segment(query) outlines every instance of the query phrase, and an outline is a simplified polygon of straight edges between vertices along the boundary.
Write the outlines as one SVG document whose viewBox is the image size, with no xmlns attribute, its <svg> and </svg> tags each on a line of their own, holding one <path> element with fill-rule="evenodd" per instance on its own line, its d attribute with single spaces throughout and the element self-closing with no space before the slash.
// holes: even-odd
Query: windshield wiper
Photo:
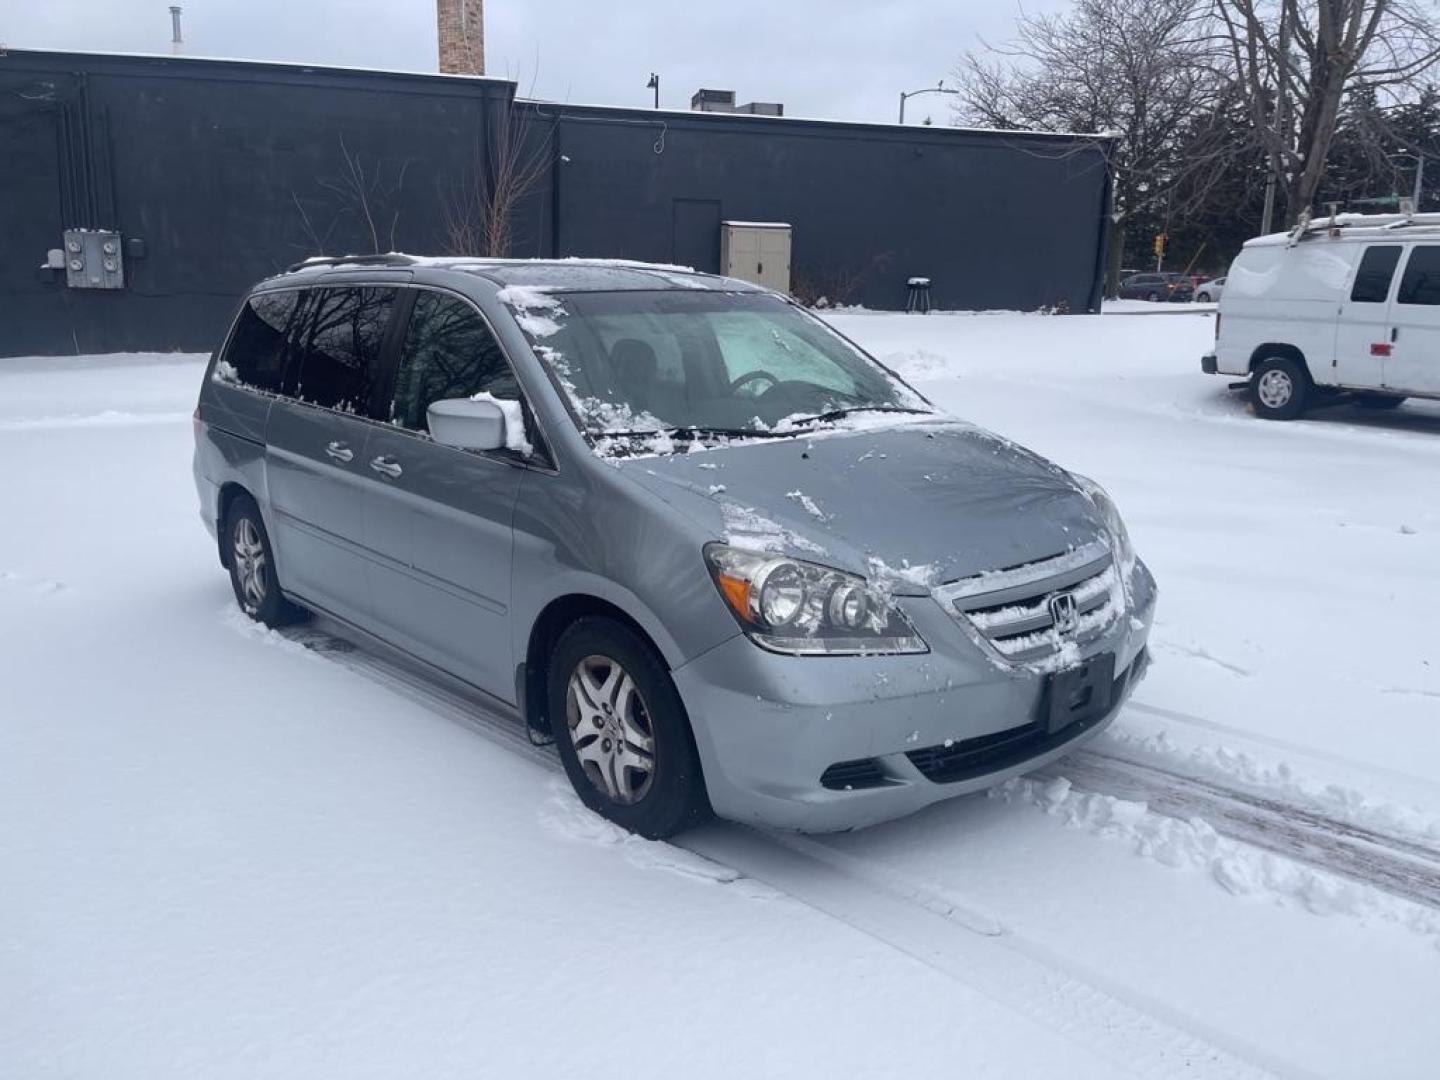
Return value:
<svg viewBox="0 0 1440 1080">
<path fill-rule="evenodd" d="M 802 424 L 832 422 L 841 419 L 850 414 L 865 411 L 892 412 L 927 415 L 934 410 L 909 407 L 882 405 L 859 405 L 835 409 L 810 416 L 789 418 L 789 423 L 797 425 Z"/>
<path fill-rule="evenodd" d="M 746 428 L 719 427 L 704 425 L 687 425 L 653 429 L 618 431 L 605 431 L 594 433 L 595 437 L 608 438 L 644 438 L 664 435 L 683 440 L 690 440 L 707 437 L 783 438 L 793 436 L 795 432 L 787 431 L 778 432 Z"/>
</svg>

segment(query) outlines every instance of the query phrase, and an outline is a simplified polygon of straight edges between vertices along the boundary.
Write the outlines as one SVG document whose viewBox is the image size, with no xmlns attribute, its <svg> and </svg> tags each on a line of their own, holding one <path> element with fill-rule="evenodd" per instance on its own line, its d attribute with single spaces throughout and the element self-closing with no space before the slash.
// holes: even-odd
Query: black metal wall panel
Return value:
<svg viewBox="0 0 1440 1080">
<path fill-rule="evenodd" d="M 1098 303 L 1107 176 L 1102 145 L 1094 140 L 765 118 L 513 103 L 514 85 L 505 81 L 201 60 L 13 51 L 0 56 L 0 355 L 213 348 L 239 295 L 254 281 L 311 254 L 404 250 L 420 253 L 478 251 L 471 194 L 508 159 L 534 174 L 513 214 L 511 253 L 520 256 L 575 255 L 636 258 L 718 269 L 720 219 L 785 221 L 794 226 L 793 279 L 806 294 L 881 308 L 903 307 L 908 276 L 929 276 L 938 307 L 1088 310 Z M 36 270 L 65 227 L 113 228 L 146 242 L 146 257 L 127 261 L 124 291 L 75 290 L 40 280 Z"/>
<path fill-rule="evenodd" d="M 456 186 L 472 183 L 486 165 L 488 112 L 507 107 L 514 86 L 499 80 L 447 79 L 201 61 L 13 53 L 0 61 L 0 178 L 0 354 L 213 348 L 239 295 L 253 282 L 311 254 L 395 250 L 440 251 L 449 244 L 446 212 Z M 68 289 L 38 280 L 36 269 L 65 226 L 112 227 L 147 244 L 144 259 L 127 261 L 128 286 L 122 293 Z"/>
<path fill-rule="evenodd" d="M 1098 140 L 732 116 L 539 106 L 521 113 L 537 125 L 555 126 L 559 160 L 543 199 L 552 204 L 552 246 L 556 254 L 687 262 L 695 240 L 676 230 L 695 220 L 697 203 L 718 205 L 721 219 L 784 222 L 793 226 L 793 281 L 807 294 L 879 308 L 903 308 L 908 277 L 931 277 L 935 307 L 961 309 L 1062 307 L 1071 311 L 1092 310 L 1097 301 L 1108 171 L 1103 146 Z"/>
</svg>

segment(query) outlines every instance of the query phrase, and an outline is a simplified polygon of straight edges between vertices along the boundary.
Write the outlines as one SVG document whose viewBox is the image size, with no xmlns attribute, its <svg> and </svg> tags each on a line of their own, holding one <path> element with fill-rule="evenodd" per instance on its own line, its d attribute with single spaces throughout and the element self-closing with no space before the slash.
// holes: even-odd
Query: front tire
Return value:
<svg viewBox="0 0 1440 1080">
<path fill-rule="evenodd" d="M 1309 377 L 1302 364 L 1286 356 L 1271 356 L 1262 360 L 1253 371 L 1249 389 L 1250 397 L 1256 416 L 1271 420 L 1292 420 L 1302 415 L 1311 389 Z"/>
<path fill-rule="evenodd" d="M 275 557 L 258 506 L 249 495 L 239 495 L 231 503 L 226 515 L 225 531 L 227 560 L 233 590 L 241 610 L 251 618 L 273 628 L 301 621 L 308 616 L 308 612 L 289 601 L 280 589 L 275 569 Z"/>
<path fill-rule="evenodd" d="M 548 673 L 548 712 L 562 764 L 576 792 L 586 806 L 624 828 L 650 839 L 665 839 L 706 819 L 711 812 L 688 715 L 671 677 L 653 648 L 626 625 L 607 617 L 586 617 L 575 622 L 561 635 L 551 654 Z"/>
</svg>

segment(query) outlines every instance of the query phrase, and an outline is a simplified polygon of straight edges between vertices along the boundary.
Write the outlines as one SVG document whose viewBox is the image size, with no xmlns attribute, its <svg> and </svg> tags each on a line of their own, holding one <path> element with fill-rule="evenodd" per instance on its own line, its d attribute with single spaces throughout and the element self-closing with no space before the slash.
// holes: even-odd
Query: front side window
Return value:
<svg viewBox="0 0 1440 1080">
<path fill-rule="evenodd" d="M 1350 297 L 1353 302 L 1384 303 L 1388 297 L 1391 283 L 1401 252 L 1400 245 L 1378 245 L 1368 247 L 1363 254 Z"/>
<path fill-rule="evenodd" d="M 368 415 L 385 337 L 397 290 L 385 287 L 321 288 L 315 291 L 302 333 L 298 337 L 294 368 L 295 396 L 308 403 L 362 415 Z"/>
<path fill-rule="evenodd" d="M 922 398 L 822 323 L 769 294 L 678 289 L 599 292 L 508 290 L 518 323 L 569 399 L 582 430 L 592 437 L 672 432 L 690 437 L 798 434 L 855 412 L 932 412 Z"/>
<path fill-rule="evenodd" d="M 439 292 L 419 291 L 416 298 L 402 346 L 389 420 L 413 431 L 428 431 L 427 408 L 436 401 L 488 393 L 503 400 L 519 400 L 520 393 L 517 381 L 495 337 L 477 310 L 466 301 Z"/>
<path fill-rule="evenodd" d="M 1440 246 L 1417 246 L 1411 250 L 1401 281 L 1397 299 L 1400 304 L 1435 306 L 1440 304 Z"/>
<path fill-rule="evenodd" d="M 287 330 L 296 308 L 298 294 L 292 291 L 255 294 L 246 301 L 225 351 L 215 368 L 215 377 L 221 381 L 236 383 L 271 392 L 280 392 L 282 388 L 286 355 Z"/>
</svg>

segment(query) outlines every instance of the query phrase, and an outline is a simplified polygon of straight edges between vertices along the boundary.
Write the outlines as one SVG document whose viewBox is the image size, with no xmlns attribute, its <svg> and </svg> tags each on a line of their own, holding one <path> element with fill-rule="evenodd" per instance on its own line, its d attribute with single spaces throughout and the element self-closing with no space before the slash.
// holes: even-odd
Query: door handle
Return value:
<svg viewBox="0 0 1440 1080">
<path fill-rule="evenodd" d="M 388 457 L 382 456 L 374 459 L 370 462 L 370 467 L 377 472 L 393 478 L 398 478 L 404 471 L 399 463 Z"/>
<path fill-rule="evenodd" d="M 337 462 L 347 463 L 352 460 L 354 455 L 353 450 L 349 449 L 344 443 L 338 442 L 330 442 L 326 448 L 327 455 Z"/>
<path fill-rule="evenodd" d="M 1392 327 L 1390 336 L 1390 340 L 1392 343 L 1398 340 L 1398 327 Z"/>
</svg>

